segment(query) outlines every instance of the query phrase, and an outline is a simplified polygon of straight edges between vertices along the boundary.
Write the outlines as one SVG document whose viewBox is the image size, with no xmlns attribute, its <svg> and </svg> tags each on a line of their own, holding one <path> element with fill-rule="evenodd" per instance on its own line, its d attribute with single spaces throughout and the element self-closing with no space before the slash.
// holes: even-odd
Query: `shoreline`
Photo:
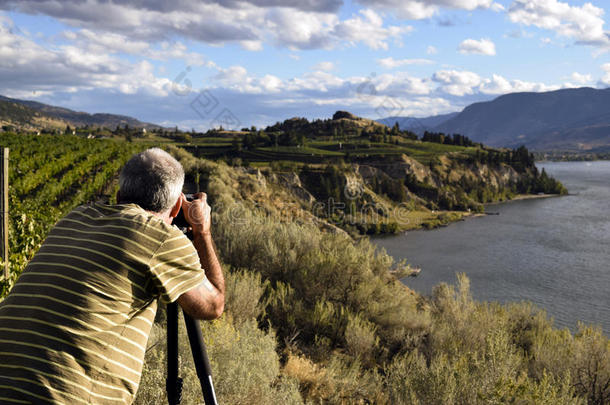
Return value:
<svg viewBox="0 0 610 405">
<path fill-rule="evenodd" d="M 501 201 L 485 204 L 485 206 L 494 204 L 507 203 L 512 201 L 516 201 L 534 199 L 539 199 L 555 197 L 559 197 L 562 195 L 560 194 L 519 194 L 509 200 Z"/>
<path fill-rule="evenodd" d="M 487 207 L 519 201 L 528 200 L 539 199 L 543 199 L 563 196 L 559 194 L 519 194 L 514 197 L 508 200 L 492 202 L 483 204 L 486 210 Z M 460 218 L 437 227 L 428 229 L 421 226 L 416 228 L 410 230 L 421 230 L 426 231 L 446 227 L 458 222 L 473 218 L 483 217 L 491 215 L 499 215 L 496 213 L 490 213 L 485 211 L 481 213 L 477 212 L 461 212 L 462 214 Z"/>
</svg>

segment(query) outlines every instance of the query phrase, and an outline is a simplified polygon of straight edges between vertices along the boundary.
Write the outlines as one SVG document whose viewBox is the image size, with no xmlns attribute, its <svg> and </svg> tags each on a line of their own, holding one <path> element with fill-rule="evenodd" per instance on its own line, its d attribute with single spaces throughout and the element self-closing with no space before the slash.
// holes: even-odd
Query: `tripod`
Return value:
<svg viewBox="0 0 610 405">
<path fill-rule="evenodd" d="M 168 369 L 167 374 L 166 387 L 169 405 L 179 405 L 182 398 L 182 390 L 183 380 L 179 376 L 178 370 L 179 366 L 178 351 L 178 303 L 171 303 L 167 305 L 167 355 Z M 208 405 L 218 405 L 214 389 L 211 373 L 211 368 L 205 347 L 199 322 L 188 315 L 183 311 L 184 318 L 188 336 L 197 374 L 200 381 L 205 404 Z"/>
</svg>

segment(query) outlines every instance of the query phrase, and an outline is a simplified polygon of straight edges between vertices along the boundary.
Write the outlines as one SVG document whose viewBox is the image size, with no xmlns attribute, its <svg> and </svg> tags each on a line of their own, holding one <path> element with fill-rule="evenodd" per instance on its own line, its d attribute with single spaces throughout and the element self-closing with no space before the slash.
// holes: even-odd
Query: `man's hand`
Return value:
<svg viewBox="0 0 610 405">
<path fill-rule="evenodd" d="M 181 295 L 178 299 L 179 305 L 192 317 L 196 319 L 214 319 L 220 317 L 224 309 L 225 291 L 224 275 L 216 254 L 211 234 L 211 209 L 207 202 L 207 195 L 202 192 L 195 194 L 195 200 L 188 202 L 183 193 L 182 197 L 182 208 L 186 220 L 191 226 L 193 233 L 193 243 L 198 253 L 202 267 L 206 274 L 206 280 L 197 287 Z"/>
<path fill-rule="evenodd" d="M 203 235 L 210 234 L 211 230 L 211 208 L 207 203 L 207 197 L 206 193 L 200 192 L 194 195 L 195 199 L 189 202 L 183 194 L 182 197 L 182 208 L 186 221 L 191 225 L 194 235 Z"/>
</svg>

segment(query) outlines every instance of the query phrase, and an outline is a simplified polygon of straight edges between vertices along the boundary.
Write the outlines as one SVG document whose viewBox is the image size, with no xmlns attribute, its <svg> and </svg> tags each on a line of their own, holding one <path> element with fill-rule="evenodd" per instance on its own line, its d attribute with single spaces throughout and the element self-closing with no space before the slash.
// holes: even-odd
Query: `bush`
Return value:
<svg viewBox="0 0 610 405">
<path fill-rule="evenodd" d="M 239 325 L 246 321 L 258 318 L 262 314 L 263 306 L 260 301 L 265 288 L 266 284 L 261 281 L 261 275 L 258 273 L 254 273 L 244 270 L 236 271 L 225 271 L 225 283 L 226 287 L 225 302 L 225 312 L 231 314 L 235 324 Z"/>
<path fill-rule="evenodd" d="M 359 315 L 350 315 L 348 318 L 348 322 L 344 333 L 345 341 L 345 346 L 348 354 L 355 358 L 359 359 L 365 362 L 369 362 L 374 358 L 373 356 L 379 342 L 375 332 L 376 328 L 374 324 L 361 318 Z"/>
<path fill-rule="evenodd" d="M 363 370 L 358 361 L 350 361 L 342 358 L 338 355 L 333 355 L 323 365 L 314 363 L 306 357 L 290 354 L 283 371 L 287 375 L 298 381 L 302 394 L 307 403 L 350 404 L 383 404 L 388 403 L 381 378 L 377 373 Z"/>
<path fill-rule="evenodd" d="M 272 403 L 302 404 L 296 383 L 289 378 L 281 376 L 279 358 L 275 350 L 276 345 L 275 336 L 272 332 L 266 333 L 259 329 L 253 320 L 248 320 L 236 327 L 229 316 L 224 316 L 217 321 L 202 323 L 204 339 L 211 364 L 216 392 L 220 403 L 235 404 Z M 134 404 L 147 404 L 167 402 L 165 389 L 166 365 L 165 325 L 155 324 L 149 342 L 140 387 Z M 196 373 L 186 333 L 180 320 L 181 329 L 179 339 L 180 375 L 184 379 L 183 404 L 194 404 L 202 402 L 201 388 Z"/>
</svg>

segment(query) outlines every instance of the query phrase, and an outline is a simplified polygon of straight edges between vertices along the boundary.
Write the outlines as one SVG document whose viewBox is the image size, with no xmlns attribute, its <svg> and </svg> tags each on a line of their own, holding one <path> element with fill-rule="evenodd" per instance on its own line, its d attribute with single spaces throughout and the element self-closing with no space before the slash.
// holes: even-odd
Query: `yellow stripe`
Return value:
<svg viewBox="0 0 610 405">
<path fill-rule="evenodd" d="M 185 238 L 185 236 L 180 230 L 180 234 L 170 239 L 165 240 L 164 243 L 168 243 L 173 242 L 177 240 Z M 178 229 L 176 226 L 175 229 Z M 186 239 L 187 241 L 189 240 L 187 239 Z"/>
<path fill-rule="evenodd" d="M 68 289 L 58 286 L 54 284 L 46 283 L 35 283 L 21 282 L 17 285 L 22 286 L 45 287 L 56 289 L 84 298 L 102 306 L 110 312 L 123 316 L 125 319 L 129 319 L 129 316 L 123 313 L 118 312 L 115 308 L 110 307 L 100 301 L 92 300 L 91 296 L 80 294 Z M 34 276 L 39 275 L 54 275 L 54 273 L 41 273 L 30 271 L 26 273 L 22 273 L 22 277 L 32 275 Z M 144 318 L 143 318 L 149 326 L 152 326 L 152 322 Z M 113 324 L 105 318 L 102 319 L 106 320 L 109 324 Z M 14 293 L 10 295 L 15 295 Z"/>
<path fill-rule="evenodd" d="M 74 222 L 82 225 L 88 228 L 94 228 L 94 229 L 111 227 L 116 228 L 126 229 L 143 237 L 159 245 L 160 240 L 151 237 L 136 230 L 132 227 L 127 226 L 110 224 L 106 225 L 98 225 L 100 224 L 93 225 L 70 218 L 64 217 L 59 223 L 66 221 Z M 86 214 L 80 213 L 85 216 L 87 216 Z M 140 223 L 141 226 L 145 224 Z M 92 218 L 94 217 L 89 217 Z M 115 235 L 118 236 L 120 235 Z"/>
<path fill-rule="evenodd" d="M 21 389 L 16 387 L 4 385 L 0 385 L 0 388 L 5 388 L 13 390 L 42 400 L 52 403 L 54 403 L 54 402 L 48 399 L 41 396 L 36 395 L 26 390 Z M 31 400 L 30 402 L 26 402 L 31 404 Z M 55 404 L 57 404 L 57 402 L 56 401 Z"/>
<path fill-rule="evenodd" d="M 58 376 L 35 369 L 18 365 L 12 365 L 0 364 L 0 368 L 5 367 L 3 368 L 23 369 L 31 372 L 35 374 L 38 374 L 55 379 L 62 382 L 66 384 L 72 385 L 85 391 L 90 395 L 93 396 L 110 400 L 117 401 L 123 401 L 122 397 L 117 398 L 91 392 L 92 390 L 74 382 L 64 378 L 58 377 Z"/>
<path fill-rule="evenodd" d="M 99 339 L 77 331 L 77 330 L 66 327 L 56 327 L 55 328 L 84 338 L 92 340 L 97 343 L 106 348 L 109 348 L 130 358 L 139 364 L 143 364 L 142 358 L 138 358 Z M 12 332 L 20 332 L 33 334 L 44 338 L 53 340 L 75 348 L 81 350 L 85 350 L 79 346 L 57 337 L 30 330 L 26 330 L 9 328 L 0 327 L 0 330 L 4 330 Z M 145 348 L 138 344 L 133 344 L 139 348 L 143 358 Z M 107 331 L 102 331 L 100 332 L 104 333 Z"/>
<path fill-rule="evenodd" d="M 55 244 L 47 243 L 50 238 L 55 237 L 63 237 L 61 236 L 50 235 L 45 241 L 43 247 L 56 247 L 63 248 L 78 249 L 87 251 L 96 254 L 100 255 L 106 258 L 110 259 L 132 271 L 142 278 L 146 278 L 145 274 L 137 270 L 123 262 L 115 258 L 100 251 L 95 250 L 87 248 L 80 246 L 68 246 L 60 244 Z M 81 240 L 80 238 L 76 240 Z"/>
<path fill-rule="evenodd" d="M 185 289 L 183 290 L 178 290 L 182 293 L 183 293 L 191 288 L 193 288 L 198 285 L 205 280 L 205 275 L 202 274 L 203 279 L 201 280 L 188 279 L 178 284 L 164 295 L 168 297 L 168 299 L 174 290 L 183 284 L 190 281 L 195 281 L 195 285 L 187 284 L 187 286 L 183 288 Z M 165 300 L 165 297 L 163 302 L 168 303 L 168 300 Z"/>
<path fill-rule="evenodd" d="M 123 379 L 127 381 L 137 388 L 139 385 L 132 381 L 123 375 L 119 375 L 111 373 L 107 370 L 99 368 L 87 363 L 77 360 L 74 356 L 74 360 L 78 362 L 81 366 L 85 367 L 89 367 L 101 373 L 107 374 L 119 379 Z M 44 350 L 49 350 L 46 346 L 23 342 L 4 339 L 0 339 L 0 342 L 31 347 L 33 347 Z M 141 373 L 136 373 L 132 370 L 124 366 L 119 364 L 122 367 L 135 374 L 139 378 Z M 97 356 L 104 359 L 109 362 L 113 362 L 112 360 L 104 358 L 103 356 L 99 355 Z"/>
<path fill-rule="evenodd" d="M 90 284 L 62 274 L 50 272 L 41 272 L 31 271 L 25 271 L 21 274 L 29 276 L 33 275 L 57 277 L 86 287 L 105 297 L 110 301 L 120 303 L 131 308 L 131 305 L 120 298 L 109 294 L 105 291 L 99 289 Z M 44 262 L 37 260 L 32 260 L 28 265 L 28 267 L 33 266 L 65 267 L 81 272 L 85 272 L 83 270 L 71 265 L 63 263 L 48 262 Z M 127 295 L 127 299 L 132 298 L 131 294 L 123 292 Z M 74 293 L 83 297 L 87 297 L 85 295 Z M 114 308 L 112 312 L 116 311 Z M 107 281 L 105 281 L 106 285 Z"/>
<path fill-rule="evenodd" d="M 187 256 L 189 256 L 193 255 L 197 253 L 196 250 L 187 244 L 184 244 L 176 248 L 170 250 L 158 252 L 156 252 L 154 257 L 157 258 L 164 255 L 186 249 L 188 249 L 192 252 Z"/>
<path fill-rule="evenodd" d="M 22 308 L 38 310 L 44 312 L 50 313 L 67 319 L 74 320 L 74 319 L 67 316 L 43 307 L 36 306 L 18 305 L 12 305 L 4 305 L 3 308 Z M 104 332 L 135 345 L 135 346 L 139 346 L 128 339 L 115 332 L 107 330 L 107 331 L 98 328 L 89 323 L 86 323 L 79 320 L 75 320 L 80 324 L 89 328 L 97 332 Z M 105 360 L 114 364 L 122 367 L 130 371 L 136 375 L 139 375 L 140 373 L 123 364 L 101 355 L 92 351 L 81 348 L 81 350 L 89 352 Z"/>
<path fill-rule="evenodd" d="M 52 362 L 46 359 L 41 358 L 34 356 L 27 355 L 22 353 L 8 352 L 0 352 L 0 355 L 17 357 L 24 358 L 37 361 L 51 365 L 71 372 L 88 380 L 91 380 L 91 377 L 85 374 L 79 370 L 70 367 L 63 364 Z M 83 363 L 75 358 L 73 359 L 82 366 L 87 366 L 96 371 L 100 373 L 107 374 L 116 378 L 120 379 L 124 379 L 124 376 L 120 376 L 90 365 L 84 365 L 80 363 Z M 111 389 L 120 391 L 125 393 L 131 396 L 131 392 L 123 388 L 114 386 L 104 383 L 100 381 L 91 381 L 92 383 Z"/>
<path fill-rule="evenodd" d="M 114 323 L 110 321 L 104 317 L 100 315 L 111 327 L 121 326 L 123 327 L 137 332 L 141 335 L 147 340 L 149 336 L 141 330 L 131 325 L 125 325 L 121 323 Z M 152 316 L 152 320 L 148 319 L 144 316 L 136 318 L 131 318 L 143 321 L 148 327 L 152 327 L 152 323 L 154 319 L 154 315 L 156 315 L 156 311 L 149 307 L 146 307 L 142 314 L 145 312 L 150 312 Z M 44 286 L 51 287 L 55 287 L 54 285 L 39 283 L 21 283 L 21 285 L 28 284 Z M 31 294 L 25 294 L 11 293 L 11 296 L 22 296 L 31 297 Z M 125 319 L 130 319 L 129 316 L 121 313 L 117 313 L 117 315 L 121 315 L 125 317 Z M 11 319 L 11 317 L 4 316 L 0 316 L 0 319 L 4 318 Z M 51 326 L 57 326 L 54 324 L 47 324 Z M 65 302 L 59 300 L 63 303 Z"/>
<path fill-rule="evenodd" d="M 84 233 L 88 234 L 99 235 L 107 236 L 113 238 L 117 238 L 131 243 L 139 248 L 147 254 L 153 256 L 154 252 L 136 242 L 131 239 L 115 234 L 105 232 L 101 232 L 83 231 L 75 228 L 65 227 L 60 226 L 56 225 L 53 229 L 62 230 L 72 232 Z M 88 241 L 90 239 L 83 239 Z"/>
<path fill-rule="evenodd" d="M 119 247 L 115 245 L 100 241 L 80 238 L 76 238 L 60 235 L 56 235 L 50 234 L 46 240 L 53 238 L 61 238 L 65 239 L 78 241 L 80 242 L 85 241 L 89 243 L 95 243 L 112 248 L 118 250 L 131 257 L 136 261 L 141 261 L 141 258 L 134 255 L 128 251 Z M 138 273 L 140 276 L 145 277 L 143 273 Z M 65 245 L 60 245 L 63 247 L 68 247 Z M 74 248 L 72 245 L 70 248 Z"/>
<path fill-rule="evenodd" d="M 126 207 L 122 209 L 113 208 L 112 206 L 95 203 L 91 206 L 93 207 L 97 207 L 103 210 L 107 210 L 119 213 L 124 213 L 127 211 L 134 211 L 134 213 L 137 213 L 141 215 L 147 214 L 151 216 L 154 216 L 152 215 L 147 212 L 137 204 L 132 204 L 135 206 L 126 206 L 129 204 L 117 204 Z M 102 213 L 104 215 L 108 215 L 103 213 Z"/>
<path fill-rule="evenodd" d="M 74 400 L 82 403 L 87 404 L 87 402 L 78 397 L 71 394 L 65 391 L 59 390 L 54 388 L 50 386 L 45 385 L 37 381 L 25 378 L 19 377 L 4 376 L 2 377 L 11 380 L 21 381 L 25 382 L 42 387 L 50 391 L 63 394 L 65 396 Z M 49 401 L 47 398 L 34 394 L 28 391 L 27 394 L 44 400 Z"/>
<path fill-rule="evenodd" d="M 79 210 L 75 212 L 78 214 L 84 216 L 94 221 L 109 220 L 118 220 L 130 222 L 139 225 L 149 225 L 145 220 L 148 220 L 150 217 L 154 217 L 154 215 L 147 216 L 142 213 L 135 213 L 132 215 L 137 215 L 142 217 L 146 219 L 141 221 L 135 220 L 131 217 L 126 216 L 122 215 L 118 216 L 110 216 L 101 212 L 93 207 L 88 208 L 96 212 L 102 216 L 97 217 L 85 214 L 84 210 Z M 163 237 L 166 233 L 163 229 L 157 229 L 152 226 L 147 227 L 157 232 Z"/>
<path fill-rule="evenodd" d="M 13 402 L 18 403 L 27 404 L 31 404 L 31 401 L 26 401 L 10 398 L 4 397 L 0 397 L 0 400 L 4 400 Z"/>
<path fill-rule="evenodd" d="M 197 261 L 189 264 L 187 265 L 191 265 L 199 263 L 199 257 L 196 251 L 185 256 L 179 257 L 180 258 L 171 259 L 168 261 L 163 261 L 151 267 L 151 271 L 162 265 L 167 265 L 173 267 L 172 264 L 175 263 L 180 262 L 186 259 L 191 256 L 197 256 Z M 163 273 L 157 275 L 157 277 L 160 277 Z"/>
<path fill-rule="evenodd" d="M 94 265 L 115 275 L 123 281 L 127 283 L 132 286 L 134 286 L 143 292 L 147 293 L 143 288 L 136 283 L 132 283 L 128 278 L 117 272 L 113 270 L 98 263 L 83 257 L 62 253 L 53 253 L 49 252 L 39 251 L 36 256 L 46 255 L 50 256 L 65 257 L 69 257 L 74 259 L 81 260 L 90 264 Z M 106 283 L 108 280 L 97 278 L 97 280 Z M 81 269 L 78 270 L 87 274 L 91 274 L 91 273 Z M 128 297 L 131 293 L 124 292 Z"/>
</svg>

